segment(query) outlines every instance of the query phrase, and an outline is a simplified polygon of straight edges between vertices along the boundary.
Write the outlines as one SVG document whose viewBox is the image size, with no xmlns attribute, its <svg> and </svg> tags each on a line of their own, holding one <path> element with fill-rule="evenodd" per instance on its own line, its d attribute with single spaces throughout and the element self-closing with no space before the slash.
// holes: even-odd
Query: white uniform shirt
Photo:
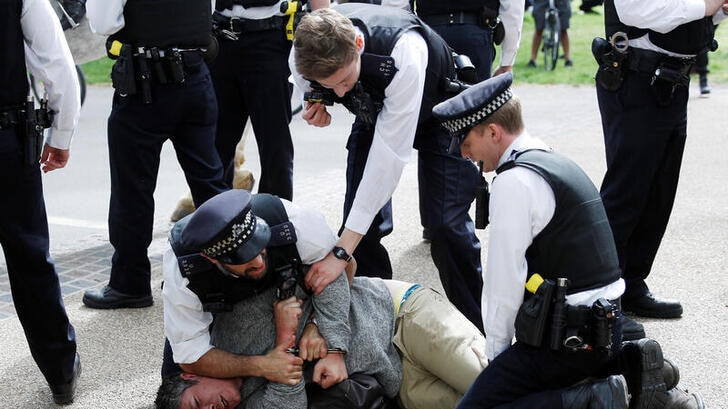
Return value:
<svg viewBox="0 0 728 409">
<path fill-rule="evenodd" d="M 399 181 L 404 168 L 411 156 L 423 93 L 428 57 L 428 48 L 424 39 L 417 31 L 409 30 L 402 35 L 395 45 L 391 54 L 398 70 L 385 90 L 384 107 L 378 115 L 373 138 L 368 158 L 360 184 L 356 193 L 350 213 L 345 223 L 345 227 L 359 234 L 365 234 L 377 213 L 391 197 Z M 293 49 L 288 62 L 296 85 L 303 92 L 310 90 L 310 85 L 295 69 L 295 55 Z"/>
<path fill-rule="evenodd" d="M 621 22 L 629 26 L 651 30 L 661 33 L 667 33 L 679 26 L 705 17 L 706 8 L 704 0 L 675 0 L 653 1 L 631 0 L 614 0 L 615 8 Z M 656 51 L 677 57 L 684 57 L 685 55 L 669 52 L 653 44 L 646 35 L 635 39 L 629 39 L 629 46 L 644 49 Z M 716 25 L 727 16 L 720 9 L 713 17 L 713 21 Z"/>
<path fill-rule="evenodd" d="M 524 167 L 517 166 L 498 175 L 493 179 L 489 208 L 490 216 L 488 254 L 481 303 L 486 342 L 486 356 L 490 361 L 510 346 L 515 332 L 514 324 L 518 310 L 523 301 L 528 268 L 526 257 L 526 251 L 534 239 L 551 220 L 555 211 L 555 197 L 549 184 L 537 173 Z M 624 291 L 624 281 L 620 279 L 604 287 L 568 295 L 567 303 L 571 305 L 590 305 L 597 299 L 601 297 L 612 299 L 618 298 Z M 499 166 L 511 157 L 512 152 L 535 148 L 551 150 L 541 141 L 531 137 L 524 132 L 511 145 L 499 160 Z"/>
<path fill-rule="evenodd" d="M 499 15 L 504 27 L 505 33 L 504 39 L 501 45 L 501 57 L 500 66 L 512 66 L 514 65 L 521 38 L 524 15 L 524 6 L 523 1 L 507 0 L 500 0 Z"/>
<path fill-rule="evenodd" d="M 52 126 L 48 133 L 46 142 L 49 146 L 60 149 L 69 149 L 73 135 L 77 125 L 80 114 L 80 89 L 73 59 L 65 38 L 57 16 L 47 0 L 23 0 L 20 24 L 21 23 L 24 40 L 26 66 L 33 76 L 44 84 L 48 100 L 48 108 L 56 113 Z"/>
<path fill-rule="evenodd" d="M 164 332 L 172 347 L 175 363 L 194 363 L 213 347 L 210 342 L 209 327 L 213 320 L 212 313 L 203 311 L 201 300 L 187 286 L 189 280 L 181 275 L 175 254 L 170 246 L 163 255 L 163 268 L 164 284 L 162 292 L 164 311 Z M 297 238 L 296 246 L 303 264 L 311 264 L 325 257 L 332 249 L 337 239 L 322 215 L 315 211 L 299 207 L 286 200 L 281 200 L 291 221 L 294 226 Z"/>
</svg>

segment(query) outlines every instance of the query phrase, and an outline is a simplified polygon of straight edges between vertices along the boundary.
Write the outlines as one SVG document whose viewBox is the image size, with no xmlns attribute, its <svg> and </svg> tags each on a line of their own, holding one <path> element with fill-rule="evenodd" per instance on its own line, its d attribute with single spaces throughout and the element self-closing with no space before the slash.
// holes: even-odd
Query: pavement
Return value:
<svg viewBox="0 0 728 409">
<path fill-rule="evenodd" d="M 154 240 L 148 252 L 152 263 L 153 306 L 145 309 L 95 310 L 84 307 L 81 301 L 83 290 L 103 286 L 108 280 L 112 250 L 105 227 L 105 213 L 108 208 L 108 175 L 105 148 L 105 118 L 110 108 L 110 88 L 94 85 L 89 91 L 74 145 L 73 166 L 44 176 L 51 234 L 51 254 L 56 262 L 68 315 L 75 328 L 83 367 L 75 402 L 67 408 L 152 408 L 159 379 L 163 343 L 162 304 L 160 296 L 161 256 L 170 226 L 168 220 L 177 198 L 186 188 L 170 147 L 165 148 L 156 201 Z M 728 332 L 728 276 L 725 272 L 728 237 L 728 164 L 723 153 L 728 142 L 728 86 L 714 85 L 710 98 L 700 98 L 694 80 L 689 107 L 688 139 L 678 193 L 672 217 L 648 283 L 657 295 L 682 300 L 685 312 L 682 318 L 673 320 L 638 319 L 644 324 L 648 335 L 661 343 L 665 355 L 677 363 L 681 370 L 680 387 L 701 392 L 710 408 L 728 408 L 728 377 L 724 369 L 727 361 L 724 343 Z M 515 85 L 514 91 L 522 100 L 527 129 L 579 163 L 598 186 L 605 169 L 601 127 L 594 87 Z M 331 127 L 323 130 L 310 128 L 296 117 L 291 125 L 296 147 L 294 201 L 320 210 L 333 227 L 340 223 L 344 183 L 344 146 L 351 115 L 336 111 Z M 0 395 L 9 408 L 54 408 L 48 387 L 32 359 L 12 304 L 4 261 L 0 255 L 0 344 L 6 352 L 0 355 Z M 384 242 L 391 255 L 396 278 L 419 282 L 441 290 L 437 272 L 429 257 L 429 244 L 422 242 L 418 213 L 415 155 L 406 167 L 394 199 L 395 230 Z M 254 140 L 246 146 L 247 165 L 258 175 Z M 488 229 L 477 233 L 486 250 Z"/>
</svg>

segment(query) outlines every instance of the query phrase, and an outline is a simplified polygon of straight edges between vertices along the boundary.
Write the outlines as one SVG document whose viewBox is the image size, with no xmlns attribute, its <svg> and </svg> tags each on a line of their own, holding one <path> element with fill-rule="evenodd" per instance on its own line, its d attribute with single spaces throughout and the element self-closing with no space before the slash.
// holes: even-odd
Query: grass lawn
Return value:
<svg viewBox="0 0 728 409">
<path fill-rule="evenodd" d="M 578 10 L 579 1 L 575 0 L 571 2 L 574 8 L 570 23 L 569 35 L 571 47 L 571 57 L 575 66 L 567 68 L 563 66 L 563 60 L 559 61 L 555 71 L 544 71 L 543 66 L 543 57 L 541 52 L 536 60 L 537 68 L 530 68 L 526 65 L 530 57 L 531 41 L 534 29 L 534 21 L 530 13 L 526 13 L 524 21 L 521 43 L 514 68 L 515 82 L 542 84 L 560 84 L 589 85 L 593 84 L 593 77 L 598 66 L 591 53 L 591 43 L 593 38 L 597 36 L 604 36 L 603 10 L 601 6 L 594 9 L 600 14 L 581 14 Z M 716 35 L 720 48 L 715 52 L 709 54 L 709 68 L 711 72 L 709 76 L 711 83 L 728 83 L 728 55 L 723 48 L 728 49 L 728 29 L 718 28 Z M 82 65 L 88 84 L 109 83 L 112 62 L 108 57 Z M 497 55 L 494 69 L 499 60 Z"/>
</svg>

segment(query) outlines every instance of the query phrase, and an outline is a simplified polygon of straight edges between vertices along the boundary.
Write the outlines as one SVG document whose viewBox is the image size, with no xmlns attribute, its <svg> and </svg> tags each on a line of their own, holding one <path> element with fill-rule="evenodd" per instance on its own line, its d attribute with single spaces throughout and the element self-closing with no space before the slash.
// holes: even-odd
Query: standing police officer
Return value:
<svg viewBox="0 0 728 409">
<path fill-rule="evenodd" d="M 684 311 L 678 301 L 655 298 L 644 281 L 649 274 L 669 219 L 675 197 L 686 136 L 689 75 L 697 54 L 711 46 L 713 39 L 714 24 L 726 16 L 721 8 L 726 9 L 724 0 L 689 1 L 683 0 L 670 0 L 647 2 L 636 0 L 607 0 L 604 5 L 606 34 L 613 44 L 594 54 L 601 63 L 597 77 L 597 93 L 604 133 L 607 168 L 600 191 L 613 233 L 626 290 L 622 298 L 623 310 L 640 316 L 659 318 L 677 318 Z"/>
<path fill-rule="evenodd" d="M 415 0 L 416 14 L 440 35 L 457 53 L 467 55 L 475 66 L 479 82 L 489 78 L 496 53 L 494 43 L 501 45 L 501 58 L 499 67 L 495 71 L 494 76 L 507 71 L 512 71 L 520 41 L 524 11 L 523 1 L 507 0 Z"/>
<path fill-rule="evenodd" d="M 1 0 L 0 5 L 0 105 L 0 187 L 4 197 L 0 202 L 0 243 L 5 254 L 14 304 L 34 359 L 50 386 L 55 404 L 68 404 L 73 401 L 78 377 L 81 371 L 74 330 L 66 314 L 57 274 L 49 253 L 48 227 L 40 171 L 47 172 L 65 167 L 69 156 L 69 148 L 80 112 L 80 91 L 73 60 L 58 20 L 47 0 Z M 37 111 L 28 100 L 29 90 L 27 75 L 28 70 L 45 84 L 49 100 L 47 106 L 55 115 L 42 108 Z M 43 145 L 43 129 L 53 124 Z"/>
<path fill-rule="evenodd" d="M 137 308 L 151 305 L 150 268 L 147 249 L 151 242 L 154 212 L 154 193 L 163 142 L 171 139 L 196 205 L 225 190 L 222 165 L 214 146 L 215 123 L 217 119 L 217 103 L 207 67 L 203 60 L 205 49 L 210 43 L 211 5 L 209 0 L 94 0 L 87 3 L 89 23 L 94 32 L 110 35 L 107 42 L 109 54 L 117 58 L 111 74 L 115 91 L 112 109 L 108 122 L 108 137 L 111 177 L 111 194 L 109 214 L 109 240 L 115 248 L 109 284 L 100 290 L 87 291 L 83 298 L 84 304 L 92 308 Z"/>
<path fill-rule="evenodd" d="M 257 192 L 274 194 L 291 201 L 293 193 L 293 163 L 294 151 L 289 126 L 291 118 L 290 87 L 288 80 L 290 73 L 287 62 L 291 47 L 292 32 L 286 32 L 293 16 L 286 14 L 286 7 L 298 8 L 306 0 L 217 0 L 213 17 L 214 31 L 219 43 L 219 56 L 209 65 L 219 106 L 216 141 L 217 150 L 225 169 L 225 180 L 229 187 L 233 182 L 235 148 L 241 137 L 247 121 L 251 120 L 258 148 L 261 171 Z M 330 0 L 310 0 L 311 6 L 314 9 L 328 6 Z"/>
</svg>

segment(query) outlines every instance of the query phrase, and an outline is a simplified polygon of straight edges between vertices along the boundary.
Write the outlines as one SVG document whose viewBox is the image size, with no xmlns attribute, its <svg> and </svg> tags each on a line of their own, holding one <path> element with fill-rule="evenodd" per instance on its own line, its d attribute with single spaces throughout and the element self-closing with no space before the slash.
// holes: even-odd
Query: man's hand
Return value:
<svg viewBox="0 0 728 409">
<path fill-rule="evenodd" d="M 69 158 L 70 152 L 68 149 L 60 149 L 52 147 L 47 144 L 44 144 L 40 160 L 42 171 L 45 173 L 65 167 Z"/>
<path fill-rule="evenodd" d="M 327 356 L 327 347 L 325 339 L 321 335 L 317 326 L 313 323 L 309 323 L 305 327 L 299 342 L 299 357 L 306 361 L 314 361 L 312 360 L 323 358 Z"/>
<path fill-rule="evenodd" d="M 333 254 L 329 253 L 326 257 L 312 265 L 305 277 L 305 283 L 307 287 L 313 291 L 315 295 L 319 295 L 328 285 L 340 276 L 347 266 L 347 262 L 336 258 Z"/>
<path fill-rule="evenodd" d="M 331 121 L 331 115 L 327 111 L 325 105 L 318 103 L 312 103 L 305 101 L 303 111 L 300 116 L 310 125 L 321 127 L 325 127 L 330 125 Z"/>
<path fill-rule="evenodd" d="M 343 354 L 339 354 L 331 353 L 317 362 L 314 367 L 313 381 L 319 384 L 324 390 L 339 383 L 348 378 L 348 374 L 345 363 Z"/>
<path fill-rule="evenodd" d="M 513 66 L 499 66 L 493 74 L 493 77 L 502 74 L 506 72 L 512 72 L 513 68 Z"/>
<path fill-rule="evenodd" d="M 303 360 L 293 354 L 286 352 L 287 346 L 281 345 L 277 345 L 275 348 L 267 353 L 264 358 L 261 369 L 263 377 L 272 382 L 288 385 L 295 385 L 302 381 L 302 370 Z"/>
<path fill-rule="evenodd" d="M 301 305 L 303 300 L 298 300 L 295 296 L 284 300 L 274 302 L 274 314 L 276 329 L 276 346 L 282 345 L 286 348 L 291 347 L 295 344 L 295 337 L 298 327 L 298 323 L 302 313 Z"/>
</svg>

